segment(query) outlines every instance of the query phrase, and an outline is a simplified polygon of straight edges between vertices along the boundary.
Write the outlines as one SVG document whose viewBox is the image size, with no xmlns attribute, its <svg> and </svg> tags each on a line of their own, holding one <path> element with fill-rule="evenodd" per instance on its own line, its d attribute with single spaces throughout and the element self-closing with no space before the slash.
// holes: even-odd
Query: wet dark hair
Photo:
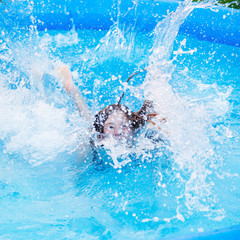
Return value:
<svg viewBox="0 0 240 240">
<path fill-rule="evenodd" d="M 98 133 L 103 134 L 104 132 L 104 125 L 109 116 L 114 112 L 119 110 L 123 112 L 126 116 L 129 122 L 130 126 L 132 132 L 135 133 L 142 127 L 143 127 L 148 120 L 152 117 L 157 115 L 154 111 L 152 102 L 150 101 L 145 101 L 142 106 L 140 110 L 137 112 L 133 112 L 127 107 L 121 104 L 115 104 L 107 106 L 95 115 L 95 120 L 93 124 L 95 129 Z"/>
<path fill-rule="evenodd" d="M 156 124 L 150 120 L 152 116 L 153 117 L 157 115 L 154 110 L 153 106 L 153 102 L 151 101 L 146 100 L 143 104 L 141 108 L 138 112 L 133 112 L 127 107 L 121 104 L 120 103 L 122 99 L 124 96 L 125 92 L 123 92 L 119 99 L 118 103 L 116 104 L 110 105 L 106 107 L 99 112 L 95 115 L 95 120 L 93 124 L 93 125 L 95 129 L 99 134 L 103 134 L 104 132 L 104 125 L 109 116 L 114 112 L 119 110 L 123 112 L 126 116 L 129 122 L 130 126 L 132 132 L 135 133 L 143 126 L 144 126 L 146 122 L 150 122 L 154 125 Z M 128 83 L 134 76 L 147 70 L 147 68 L 141 70 L 130 75 L 127 80 L 126 83 Z"/>
</svg>

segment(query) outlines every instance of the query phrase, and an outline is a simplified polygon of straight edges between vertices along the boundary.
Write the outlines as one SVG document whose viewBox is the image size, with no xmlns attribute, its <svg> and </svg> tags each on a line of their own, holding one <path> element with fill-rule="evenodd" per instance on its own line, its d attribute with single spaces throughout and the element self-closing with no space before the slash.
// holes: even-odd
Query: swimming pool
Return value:
<svg viewBox="0 0 240 240">
<path fill-rule="evenodd" d="M 238 11 L 215 8 L 211 11 L 205 4 L 194 10 L 187 4 L 178 8 L 179 3 L 174 2 L 132 1 L 106 1 L 103 5 L 100 1 L 80 3 L 76 1 L 41 2 L 29 1 L 5 2 L 1 16 L 1 81 L 0 85 L 1 163 L 0 171 L 1 201 L 1 239 L 126 239 L 179 239 L 210 238 L 214 232 L 214 239 L 237 238 L 239 231 L 239 220 L 239 145 L 238 141 L 239 127 L 239 40 Z M 122 146 L 99 150 L 104 160 L 104 168 L 94 164 L 76 164 L 77 154 L 73 151 L 85 140 L 85 134 L 88 124 L 80 118 L 72 100 L 64 91 L 58 79 L 52 76 L 53 68 L 61 61 L 71 66 L 74 79 L 83 93 L 89 106 L 94 113 L 109 104 L 115 103 L 123 89 L 127 89 L 123 103 L 133 110 L 137 110 L 145 98 L 153 100 L 159 113 L 167 117 L 167 123 L 160 127 L 169 134 L 163 134 L 166 141 L 153 143 L 141 135 L 133 148 Z M 149 71 L 137 75 L 127 87 L 124 83 L 131 73 L 147 66 Z M 123 164 L 122 168 L 116 167 L 114 159 Z M 167 16 L 167 10 L 175 12 Z M 215 229 L 222 229 L 218 235 Z"/>
</svg>

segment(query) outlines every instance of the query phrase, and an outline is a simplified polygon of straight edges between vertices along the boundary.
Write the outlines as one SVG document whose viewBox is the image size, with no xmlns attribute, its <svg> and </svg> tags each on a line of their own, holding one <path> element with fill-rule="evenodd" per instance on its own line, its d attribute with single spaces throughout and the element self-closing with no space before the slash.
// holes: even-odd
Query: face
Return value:
<svg viewBox="0 0 240 240">
<path fill-rule="evenodd" d="M 104 134 L 107 136 L 112 136 L 115 138 L 119 139 L 131 137 L 130 136 L 132 132 L 130 127 L 128 119 L 126 115 L 126 114 L 119 110 L 116 111 L 115 111 L 111 114 L 109 116 L 106 121 L 104 125 Z"/>
</svg>

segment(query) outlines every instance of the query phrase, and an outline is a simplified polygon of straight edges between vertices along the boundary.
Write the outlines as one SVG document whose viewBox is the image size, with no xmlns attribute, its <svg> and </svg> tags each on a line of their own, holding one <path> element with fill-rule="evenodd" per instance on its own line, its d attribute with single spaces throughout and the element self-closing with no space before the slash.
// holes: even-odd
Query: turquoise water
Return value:
<svg viewBox="0 0 240 240">
<path fill-rule="evenodd" d="M 127 239 L 148 239 L 169 238 L 226 227 L 239 224 L 239 145 L 238 141 L 239 127 L 239 64 L 240 48 L 203 41 L 180 34 L 169 37 L 169 48 L 165 45 L 154 55 L 158 47 L 154 44 L 160 39 L 157 33 L 126 31 L 116 24 L 108 31 L 81 30 L 36 32 L 22 31 L 16 34 L 14 40 L 9 39 L 7 31 L 1 38 L 1 76 L 0 93 L 1 154 L 0 181 L 1 239 Z M 104 162 L 104 168 L 90 162 L 79 163 L 77 146 L 87 140 L 86 135 L 88 124 L 79 115 L 72 100 L 64 91 L 58 78 L 54 77 L 53 69 L 61 62 L 68 64 L 71 68 L 74 80 L 83 94 L 93 113 L 105 106 L 116 102 L 123 89 L 128 88 L 123 102 L 133 110 L 137 110 L 146 98 L 153 100 L 160 115 L 167 118 L 166 124 L 161 125 L 164 142 L 152 142 L 144 137 L 145 129 L 132 148 L 121 145 L 117 147 L 111 145 L 99 150 Z M 131 73 L 149 65 L 149 71 L 136 76 L 127 87 L 124 83 Z M 128 161 L 120 168 L 113 164 L 116 159 L 120 162 Z M 168 25 L 169 32 L 178 33 Z"/>
</svg>

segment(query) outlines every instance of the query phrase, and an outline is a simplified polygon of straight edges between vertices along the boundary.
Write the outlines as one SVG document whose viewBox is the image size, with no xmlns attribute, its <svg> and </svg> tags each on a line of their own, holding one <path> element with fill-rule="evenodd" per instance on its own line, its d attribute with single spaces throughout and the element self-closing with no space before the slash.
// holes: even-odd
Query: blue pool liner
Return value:
<svg viewBox="0 0 240 240">
<path fill-rule="evenodd" d="M 48 2 L 47 0 L 40 1 L 34 0 L 31 6 L 24 6 L 30 10 L 32 6 L 32 11 L 22 11 L 22 14 L 15 14 L 11 9 L 11 4 L 15 6 L 18 4 L 20 9 L 27 2 L 21 1 L 9 3 L 7 7 L 2 4 L 2 7 L 9 8 L 7 15 L 10 23 L 14 22 L 18 27 L 25 28 L 28 26 L 35 25 L 39 31 L 50 30 L 71 30 L 73 26 L 77 29 L 107 30 L 118 20 L 117 1 L 113 0 L 98 0 L 84 1 L 74 0 L 70 1 L 60 0 L 52 0 Z M 240 10 L 224 7 L 215 7 L 204 9 L 195 9 L 186 19 L 180 29 L 180 33 L 186 34 L 200 39 L 240 47 Z M 152 31 L 158 22 L 162 19 L 169 13 L 176 10 L 179 4 L 183 4 L 183 1 L 176 1 L 140 0 L 135 11 L 133 1 L 121 1 L 120 10 L 119 22 L 127 28 L 133 28 L 139 31 Z"/>
<path fill-rule="evenodd" d="M 196 234 L 183 236 L 176 238 L 171 238 L 171 240 L 239 240 L 240 238 L 240 225 L 236 225 L 238 226 L 234 226 L 227 228 L 225 228 L 208 232 L 204 232 Z"/>
</svg>

